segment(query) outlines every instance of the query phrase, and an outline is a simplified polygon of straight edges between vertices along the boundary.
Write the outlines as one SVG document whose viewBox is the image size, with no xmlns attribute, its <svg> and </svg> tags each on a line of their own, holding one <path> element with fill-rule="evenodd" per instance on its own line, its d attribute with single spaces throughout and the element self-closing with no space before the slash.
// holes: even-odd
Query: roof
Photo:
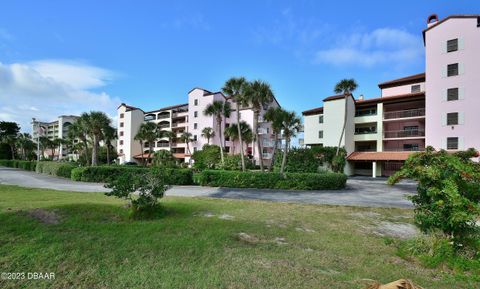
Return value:
<svg viewBox="0 0 480 289">
<path fill-rule="evenodd" d="M 415 153 L 417 152 L 404 151 L 401 151 L 397 152 L 354 152 L 350 154 L 347 158 L 347 160 L 352 161 L 403 161 L 407 159 L 410 155 Z"/>
<path fill-rule="evenodd" d="M 330 96 L 324 99 L 323 98 L 323 102 L 335 100 L 341 99 L 345 98 L 345 95 L 343 94 L 340 94 L 336 95 Z M 349 95 L 353 97 L 353 95 L 351 94 Z"/>
<path fill-rule="evenodd" d="M 312 115 L 319 114 L 323 112 L 323 107 L 319 107 L 317 108 L 316 108 L 308 110 L 302 112 L 303 115 Z"/>
<path fill-rule="evenodd" d="M 150 113 L 166 110 L 168 110 L 184 106 L 188 106 L 188 103 L 184 103 L 186 104 L 181 104 L 165 107 L 158 109 L 147 112 L 144 113 Z"/>
<path fill-rule="evenodd" d="M 357 100 L 355 101 L 356 105 L 367 104 L 371 104 L 376 103 L 393 101 L 404 100 L 410 100 L 413 98 L 421 98 L 425 97 L 425 92 L 419 92 L 417 93 L 411 93 L 398 95 L 382 97 L 370 99 L 361 100 Z"/>
<path fill-rule="evenodd" d="M 432 25 L 423 30 L 422 35 L 423 33 L 424 46 L 425 44 L 426 31 L 427 32 L 432 29 L 438 26 L 444 22 L 450 19 L 457 18 L 457 19 L 466 18 L 477 18 L 477 27 L 479 26 L 480 22 L 480 14 L 460 14 L 456 15 L 451 15 L 441 20 L 436 22 Z"/>
<path fill-rule="evenodd" d="M 379 88 L 383 89 L 386 88 L 416 83 L 425 81 L 425 73 L 420 73 L 418 74 L 412 75 L 405 77 L 388 81 L 378 84 Z"/>
<path fill-rule="evenodd" d="M 127 108 L 127 112 L 129 110 L 140 110 L 144 111 L 142 109 L 128 105 L 124 103 L 121 103 L 117 108 L 117 109 L 121 107 L 121 106 L 125 106 Z"/>
</svg>

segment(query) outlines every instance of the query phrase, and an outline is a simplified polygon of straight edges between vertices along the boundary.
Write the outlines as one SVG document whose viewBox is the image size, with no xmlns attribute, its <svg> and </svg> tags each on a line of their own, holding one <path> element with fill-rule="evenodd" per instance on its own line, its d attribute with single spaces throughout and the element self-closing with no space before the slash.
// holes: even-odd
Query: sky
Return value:
<svg viewBox="0 0 480 289">
<path fill-rule="evenodd" d="M 195 87 L 201 87 L 211 91 L 219 91 L 226 80 L 234 76 L 243 76 L 250 80 L 261 79 L 269 83 L 283 108 L 300 113 L 305 110 L 322 106 L 322 99 L 333 94 L 333 87 L 342 78 L 353 78 L 360 84 L 354 96 L 362 94 L 367 98 L 379 97 L 378 83 L 424 71 L 424 51 L 422 33 L 429 15 L 435 12 L 441 18 L 454 14 L 480 14 L 480 2 L 476 0 L 356 1 L 219 1 L 124 1 L 120 0 L 90 1 L 46 1 L 0 0 L 0 120 L 20 122 L 23 131 L 31 131 L 29 123 L 32 117 L 46 121 L 54 120 L 58 115 L 80 114 L 85 111 L 100 110 L 115 118 L 117 106 L 122 102 L 148 110 L 186 102 L 188 91 Z"/>
</svg>

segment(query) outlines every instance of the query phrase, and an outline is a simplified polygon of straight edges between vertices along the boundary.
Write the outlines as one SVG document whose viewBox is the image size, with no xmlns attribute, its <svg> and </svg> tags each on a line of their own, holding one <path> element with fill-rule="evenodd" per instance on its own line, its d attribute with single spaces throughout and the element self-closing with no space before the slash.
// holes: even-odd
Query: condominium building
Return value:
<svg viewBox="0 0 480 289">
<path fill-rule="evenodd" d="M 32 117 L 32 140 L 37 143 L 39 136 L 43 136 L 47 137 L 51 140 L 58 139 L 63 139 L 67 137 L 68 131 L 69 126 L 76 121 L 80 117 L 72 115 L 60 115 L 55 121 L 49 122 L 39 121 Z M 61 159 L 67 157 L 70 152 L 68 150 L 66 146 L 62 145 L 55 153 L 55 158 Z M 46 153 L 48 157 L 50 155 L 47 149 Z"/>
<path fill-rule="evenodd" d="M 342 131 L 346 101 L 347 105 L 346 129 L 340 145 L 345 147 L 348 155 L 345 173 L 353 175 L 389 176 L 399 169 L 408 156 L 414 152 L 424 150 L 426 146 L 453 151 L 471 148 L 480 149 L 480 115 L 478 111 L 480 99 L 477 94 L 480 89 L 480 15 L 452 15 L 440 21 L 435 14 L 428 18 L 427 27 L 423 32 L 426 60 L 426 72 L 380 83 L 381 97 L 366 100 L 362 96 L 357 99 L 352 95 L 337 95 L 328 97 L 323 100 L 323 107 L 303 111 L 305 126 L 304 141 L 306 146 L 338 146 Z"/>
<path fill-rule="evenodd" d="M 196 151 L 202 149 L 203 145 L 207 144 L 208 140 L 202 136 L 202 130 L 207 127 L 213 128 L 215 134 L 214 138 L 210 140 L 210 144 L 219 145 L 222 136 L 226 153 L 237 154 L 242 152 L 259 164 L 259 154 L 261 153 L 265 164 L 271 162 L 274 140 L 270 123 L 263 121 L 264 109 L 260 114 L 258 129 L 260 136 L 261 152 L 258 151 L 256 143 L 252 142 L 243 147 L 237 140 L 233 141 L 227 137 L 223 137 L 225 128 L 236 122 L 236 104 L 220 92 L 211 92 L 202 88 L 194 88 L 188 94 L 187 103 L 162 108 L 151 111 L 147 111 L 122 103 L 118 108 L 118 141 L 117 145 L 119 157 L 119 163 L 132 162 L 137 162 L 148 156 L 149 143 L 145 143 L 143 149 L 139 141 L 134 139 L 141 124 L 145 122 L 154 122 L 162 130 L 173 131 L 177 138 L 171 142 L 166 138 L 159 138 L 155 142 L 153 151 L 168 150 L 172 152 L 173 156 L 183 162 L 189 162 L 191 155 Z M 221 136 L 216 124 L 215 116 L 206 116 L 204 112 L 205 108 L 215 101 L 230 102 L 232 109 L 230 117 L 223 119 L 221 130 L 223 135 Z M 248 107 L 240 107 L 240 119 L 248 123 L 252 128 L 254 119 L 253 110 Z M 187 144 L 178 140 L 184 131 L 192 134 L 193 142 Z M 279 103 L 274 99 L 270 106 L 278 107 Z"/>
</svg>

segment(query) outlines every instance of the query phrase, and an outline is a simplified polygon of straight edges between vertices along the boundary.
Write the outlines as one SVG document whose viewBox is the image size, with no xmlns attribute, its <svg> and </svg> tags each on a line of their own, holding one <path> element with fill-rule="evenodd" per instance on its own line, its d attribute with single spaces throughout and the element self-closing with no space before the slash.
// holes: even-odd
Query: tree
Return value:
<svg viewBox="0 0 480 289">
<path fill-rule="evenodd" d="M 187 153 L 191 156 L 191 152 L 189 146 L 189 144 L 193 141 L 192 134 L 188 132 L 183 132 L 180 137 L 179 140 L 184 143 L 186 144 L 187 149 Z M 189 163 L 190 163 L 191 157 L 189 159 Z"/>
<path fill-rule="evenodd" d="M 152 163 L 153 166 L 160 167 L 176 167 L 176 164 L 175 159 L 170 151 L 166 150 L 161 150 L 154 152 Z"/>
<path fill-rule="evenodd" d="M 301 130 L 301 119 L 294 113 L 296 112 L 285 112 L 285 114 L 282 123 L 282 129 L 284 134 L 285 142 L 285 150 L 284 148 L 282 163 L 280 172 L 283 174 L 285 169 L 290 142 L 292 137 L 295 137 L 297 133 Z"/>
<path fill-rule="evenodd" d="M 16 150 L 17 136 L 12 134 L 8 134 L 10 135 L 4 135 L 2 139 L 2 141 L 10 146 L 11 153 L 12 159 L 14 159 L 15 161 Z"/>
<path fill-rule="evenodd" d="M 169 146 L 171 149 L 173 141 L 174 140 L 176 139 L 176 133 L 172 131 L 163 130 L 159 130 L 158 135 L 159 138 L 167 138 L 169 143 Z"/>
<path fill-rule="evenodd" d="M 206 138 L 207 139 L 207 143 L 209 146 L 210 142 L 210 139 L 214 137 L 215 136 L 215 132 L 214 132 L 213 128 L 209 127 L 205 127 L 202 131 L 202 137 Z"/>
<path fill-rule="evenodd" d="M 354 79 L 344 79 L 339 82 L 335 85 L 334 92 L 340 94 L 341 92 L 344 96 L 345 103 L 344 110 L 344 118 L 342 131 L 337 148 L 337 151 L 336 153 L 338 156 L 340 148 L 344 133 L 345 134 L 347 118 L 348 108 L 348 103 L 347 98 L 352 95 L 351 94 L 358 86 L 358 85 Z"/>
<path fill-rule="evenodd" d="M 51 141 L 48 137 L 44 136 L 40 136 L 39 139 L 40 146 L 41 152 L 41 158 L 42 160 L 45 156 L 45 149 L 49 148 L 51 145 Z"/>
<path fill-rule="evenodd" d="M 272 131 L 274 136 L 274 146 L 272 154 L 272 158 L 267 171 L 271 171 L 275 160 L 275 156 L 277 149 L 279 136 L 281 135 L 282 125 L 284 118 L 286 114 L 286 111 L 279 107 L 271 107 L 265 112 L 264 117 L 265 120 L 270 122 L 272 127 Z"/>
<path fill-rule="evenodd" d="M 103 127 L 103 133 L 106 150 L 107 165 L 108 164 L 110 164 L 110 160 L 111 152 L 113 149 L 112 140 L 113 142 L 116 138 L 117 140 L 117 130 L 113 127 L 110 125 Z"/>
<path fill-rule="evenodd" d="M 56 149 L 60 147 L 63 143 L 63 140 L 59 138 L 55 138 L 49 142 L 48 147 L 51 151 L 51 159 L 53 160 L 55 155 Z"/>
<path fill-rule="evenodd" d="M 240 139 L 239 134 L 238 136 L 238 131 L 242 132 L 241 133 L 242 142 L 239 142 L 240 146 L 240 154 L 244 154 L 244 144 L 247 144 L 253 141 L 253 134 L 252 130 L 250 126 L 247 122 L 243 121 L 240 121 L 240 125 L 238 127 L 237 124 L 233 124 L 229 127 L 226 130 L 226 134 L 228 134 L 232 141 L 233 142 Z"/>
<path fill-rule="evenodd" d="M 9 135 L 14 135 L 14 136 L 18 135 L 18 134 L 20 130 L 20 126 L 16 123 L 14 122 L 0 121 L 0 142 L 1 140 L 3 143 L 3 138 Z"/>
<path fill-rule="evenodd" d="M 258 127 L 260 112 L 268 107 L 272 102 L 274 97 L 271 88 L 269 84 L 263 81 L 255 80 L 247 86 L 245 94 L 246 94 L 246 100 L 252 108 L 254 114 L 253 127 L 253 131 L 255 135 L 255 139 L 259 156 L 260 169 L 263 173 L 264 170 L 263 165 L 263 156 L 262 147 L 259 134 Z"/>
<path fill-rule="evenodd" d="M 159 134 L 158 128 L 156 124 L 152 122 L 147 122 L 141 124 L 139 129 L 135 137 L 136 140 L 139 140 L 142 148 L 142 161 L 146 166 L 146 162 L 143 156 L 143 145 L 144 143 L 148 143 L 149 149 L 148 153 L 147 162 L 150 160 L 153 149 L 154 144 Z"/>
<path fill-rule="evenodd" d="M 90 137 L 92 141 L 92 157 L 91 166 L 98 166 L 98 154 L 99 144 L 103 137 L 103 130 L 105 127 L 110 125 L 111 121 L 105 113 L 97 111 L 92 111 L 89 113 L 83 113 L 81 117 L 85 117 L 85 126 Z"/>
<path fill-rule="evenodd" d="M 87 165 L 89 164 L 88 144 L 87 133 L 87 120 L 88 114 L 84 114 L 68 127 L 67 136 L 72 145 L 76 147 L 76 149 L 83 152 Z M 81 145 L 76 145 L 75 142 L 76 139 L 80 140 Z"/>
<path fill-rule="evenodd" d="M 215 117 L 216 122 L 219 134 L 219 142 L 221 150 L 221 157 L 222 165 L 224 162 L 224 141 L 222 135 L 222 123 L 224 118 L 228 118 L 230 116 L 231 112 L 231 107 L 229 102 L 215 101 L 214 102 L 210 104 L 205 108 L 204 113 L 206 115 Z"/>
<path fill-rule="evenodd" d="M 239 142 L 242 143 L 243 139 L 242 140 L 242 135 L 240 131 L 240 107 L 247 104 L 245 96 L 245 89 L 247 85 L 247 80 L 243 77 L 234 78 L 236 77 L 228 79 L 222 88 L 222 92 L 228 96 L 230 96 L 232 101 L 236 103 L 235 107 L 236 111 L 236 122 L 238 131 L 237 134 L 239 138 Z M 244 155 L 240 153 L 242 171 L 246 171 Z"/>
</svg>

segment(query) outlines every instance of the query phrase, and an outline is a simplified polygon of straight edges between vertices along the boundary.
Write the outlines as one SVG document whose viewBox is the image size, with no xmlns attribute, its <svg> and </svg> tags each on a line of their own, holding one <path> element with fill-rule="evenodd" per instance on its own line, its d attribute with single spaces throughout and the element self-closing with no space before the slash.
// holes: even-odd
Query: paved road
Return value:
<svg viewBox="0 0 480 289">
<path fill-rule="evenodd" d="M 350 178 L 347 183 L 347 188 L 343 190 L 303 191 L 289 191 L 273 190 L 217 188 L 193 186 L 174 186 L 167 192 L 167 196 L 204 197 L 209 197 L 239 199 L 252 199 L 285 202 L 293 202 L 302 203 L 380 207 L 393 207 L 408 208 L 412 206 L 411 202 L 404 197 L 415 192 L 416 186 L 414 183 L 405 182 L 392 187 L 385 184 L 386 179 L 356 178 Z M 108 190 L 101 184 L 93 183 L 77 182 L 66 179 L 54 177 L 16 169 L 0 167 L 0 184 L 10 184 L 22 186 L 81 192 L 105 192 Z"/>
</svg>

